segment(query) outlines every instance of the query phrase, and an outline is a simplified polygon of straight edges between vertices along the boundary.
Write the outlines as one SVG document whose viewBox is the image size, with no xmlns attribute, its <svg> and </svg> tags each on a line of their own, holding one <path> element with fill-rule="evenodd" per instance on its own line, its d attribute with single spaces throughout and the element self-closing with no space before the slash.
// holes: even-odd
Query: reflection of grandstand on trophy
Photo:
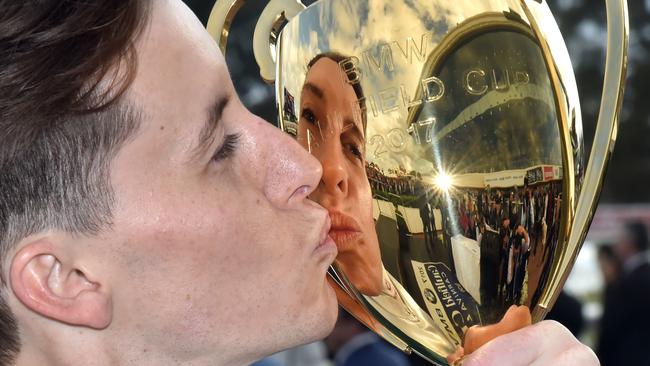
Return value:
<svg viewBox="0 0 650 366">
<path fill-rule="evenodd" d="M 424 185 L 418 172 L 407 172 L 402 169 L 392 169 L 386 172 L 382 171 L 377 165 L 371 163 L 366 166 L 366 170 L 370 184 L 375 194 L 380 194 L 411 197 L 414 198 L 424 192 Z"/>
</svg>

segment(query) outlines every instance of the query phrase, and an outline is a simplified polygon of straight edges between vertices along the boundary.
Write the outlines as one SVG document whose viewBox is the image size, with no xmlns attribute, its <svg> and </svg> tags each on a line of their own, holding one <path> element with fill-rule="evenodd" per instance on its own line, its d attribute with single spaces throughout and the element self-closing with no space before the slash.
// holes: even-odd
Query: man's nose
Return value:
<svg viewBox="0 0 650 366">
<path fill-rule="evenodd" d="M 258 159 L 259 163 L 249 164 L 252 169 L 260 169 L 263 173 L 263 188 L 264 194 L 270 201 L 279 206 L 291 207 L 302 202 L 317 188 L 322 176 L 322 168 L 320 162 L 288 135 L 259 118 L 255 117 L 255 123 L 252 127 L 256 145 L 253 159 Z"/>
</svg>

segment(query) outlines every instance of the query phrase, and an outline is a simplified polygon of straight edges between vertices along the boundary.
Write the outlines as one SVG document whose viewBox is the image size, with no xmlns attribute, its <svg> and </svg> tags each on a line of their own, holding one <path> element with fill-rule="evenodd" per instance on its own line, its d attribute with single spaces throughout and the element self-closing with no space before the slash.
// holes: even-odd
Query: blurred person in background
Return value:
<svg viewBox="0 0 650 366">
<path fill-rule="evenodd" d="M 325 340 L 328 350 L 334 361 L 334 366 L 406 366 L 410 365 L 404 353 L 386 342 L 370 331 L 347 312 L 340 308 L 338 320 L 333 331 Z"/>
<path fill-rule="evenodd" d="M 601 271 L 603 277 L 603 281 L 606 286 L 610 286 L 615 282 L 618 277 L 620 273 L 622 264 L 614 249 L 614 244 L 606 243 L 608 244 L 604 244 L 598 248 L 598 257 L 599 267 Z"/>
<path fill-rule="evenodd" d="M 650 342 L 650 268 L 647 252 L 649 243 L 647 229 L 642 222 L 630 222 L 625 225 L 621 237 L 615 244 L 613 250 L 622 265 L 619 277 L 614 279 L 607 291 L 604 301 L 604 310 L 600 326 L 600 336 L 598 344 L 597 353 L 603 366 L 624 365 L 650 365 L 650 353 L 648 349 Z M 611 271 L 604 276 L 613 276 Z"/>
<path fill-rule="evenodd" d="M 557 321 L 566 327 L 575 337 L 579 337 L 584 329 L 585 321 L 582 311 L 582 303 L 575 297 L 562 290 L 553 307 L 546 317 L 546 319 Z"/>
<path fill-rule="evenodd" d="M 613 244 L 604 244 L 598 248 L 598 263 L 603 279 L 603 303 L 605 303 L 611 292 L 612 286 L 616 283 L 621 271 L 621 263 L 613 248 Z"/>
<path fill-rule="evenodd" d="M 331 366 L 331 363 L 327 357 L 327 351 L 324 342 L 318 341 L 283 351 L 263 359 L 251 365 L 252 366 Z"/>
</svg>

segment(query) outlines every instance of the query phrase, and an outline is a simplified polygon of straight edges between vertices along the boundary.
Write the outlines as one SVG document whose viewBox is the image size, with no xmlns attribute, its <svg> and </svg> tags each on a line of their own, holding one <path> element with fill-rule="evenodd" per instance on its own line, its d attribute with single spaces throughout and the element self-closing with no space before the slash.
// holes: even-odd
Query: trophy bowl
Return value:
<svg viewBox="0 0 650 366">
<path fill-rule="evenodd" d="M 600 116 L 589 164 L 585 165 L 578 91 L 566 47 L 548 6 L 541 0 L 320 0 L 308 7 L 292 0 L 271 0 L 261 15 L 254 36 L 255 55 L 264 79 L 275 83 L 279 125 L 323 164 L 322 182 L 310 198 L 329 210 L 332 221 L 331 235 L 340 251 L 329 275 L 340 304 L 372 330 L 406 352 L 416 352 L 433 363 L 448 365 L 448 357 L 464 345 L 464 337 L 469 327 L 497 323 L 513 305 L 528 314 L 534 323 L 543 319 L 556 299 L 583 241 L 597 202 L 606 164 L 613 145 L 621 103 L 627 48 L 627 12 L 625 0 L 607 0 L 609 34 L 605 84 Z M 224 51 L 230 25 L 242 1 L 218 0 L 207 26 Z"/>
</svg>

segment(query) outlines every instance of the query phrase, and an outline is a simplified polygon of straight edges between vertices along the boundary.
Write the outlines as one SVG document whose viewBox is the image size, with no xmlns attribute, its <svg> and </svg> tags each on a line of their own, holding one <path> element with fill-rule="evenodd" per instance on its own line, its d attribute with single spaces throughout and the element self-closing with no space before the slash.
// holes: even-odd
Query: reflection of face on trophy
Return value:
<svg viewBox="0 0 650 366">
<path fill-rule="evenodd" d="M 332 221 L 332 228 L 330 235 L 336 243 L 339 251 L 336 264 L 348 277 L 351 282 L 361 293 L 371 296 L 378 295 L 382 288 L 382 268 L 378 241 L 372 214 L 372 197 L 365 167 L 365 126 L 357 92 L 348 82 L 338 62 L 343 57 L 333 54 L 316 57 L 310 62 L 304 85 L 301 92 L 300 116 L 298 126 L 298 141 L 314 155 L 323 164 L 323 175 L 321 183 L 311 197 L 329 211 Z"/>
</svg>

